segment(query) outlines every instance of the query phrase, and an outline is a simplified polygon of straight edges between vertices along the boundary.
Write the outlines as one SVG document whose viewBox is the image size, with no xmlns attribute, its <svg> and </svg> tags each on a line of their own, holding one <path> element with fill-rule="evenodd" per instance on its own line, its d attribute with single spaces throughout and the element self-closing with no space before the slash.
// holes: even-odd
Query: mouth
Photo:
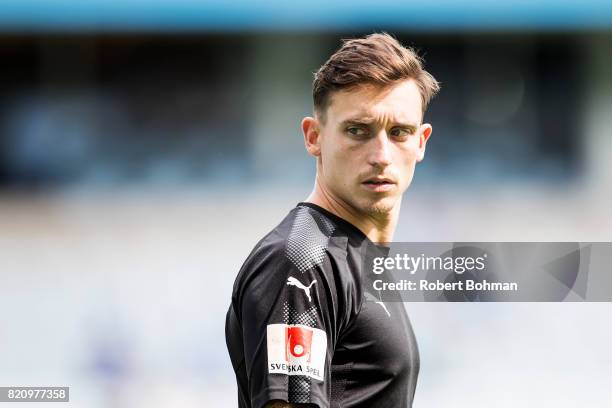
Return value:
<svg viewBox="0 0 612 408">
<path fill-rule="evenodd" d="M 392 190 L 396 184 L 390 179 L 382 177 L 374 177 L 367 180 L 361 183 L 365 188 L 371 191 L 380 192 L 384 192 Z"/>
</svg>

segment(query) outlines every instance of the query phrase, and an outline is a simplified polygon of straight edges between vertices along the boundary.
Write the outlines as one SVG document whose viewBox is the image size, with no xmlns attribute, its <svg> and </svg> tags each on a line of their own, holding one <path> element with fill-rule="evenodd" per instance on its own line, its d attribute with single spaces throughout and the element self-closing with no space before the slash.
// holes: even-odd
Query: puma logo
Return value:
<svg viewBox="0 0 612 408">
<path fill-rule="evenodd" d="M 384 310 L 388 316 L 388 317 L 392 317 L 391 316 L 385 304 L 381 301 L 368 292 L 365 293 L 365 298 L 369 301 L 375 302 L 375 303 L 380 305 Z"/>
<path fill-rule="evenodd" d="M 318 281 L 314 280 L 307 286 L 303 285 L 300 281 L 293 277 L 289 277 L 287 281 L 287 285 L 291 286 L 295 286 L 299 288 L 300 289 L 304 290 L 307 296 L 309 301 L 312 301 L 310 291 L 311 287 Z"/>
</svg>

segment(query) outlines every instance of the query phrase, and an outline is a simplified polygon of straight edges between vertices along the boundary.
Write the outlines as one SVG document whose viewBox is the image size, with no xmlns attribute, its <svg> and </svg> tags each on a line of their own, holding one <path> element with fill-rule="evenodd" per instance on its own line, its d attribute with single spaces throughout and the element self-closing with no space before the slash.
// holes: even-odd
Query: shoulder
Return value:
<svg viewBox="0 0 612 408">
<path fill-rule="evenodd" d="M 323 215 L 316 211 L 308 207 L 302 206 L 298 206 L 293 211 L 291 226 L 286 237 L 284 251 L 287 258 L 301 273 L 321 265 L 326 255 L 330 239 L 336 229 L 335 224 Z"/>
<path fill-rule="evenodd" d="M 342 330 L 359 312 L 363 299 L 363 286 L 361 276 L 362 263 L 357 259 L 359 255 L 349 243 L 349 238 L 345 231 L 331 218 L 308 206 L 297 206 L 269 233 L 259 241 L 244 263 L 235 281 L 232 296 L 232 304 L 238 319 L 242 321 L 243 313 L 252 314 L 255 309 L 261 315 L 268 315 L 286 304 L 301 303 L 305 308 L 302 312 L 310 312 L 306 306 L 318 305 L 316 310 L 325 315 L 333 322 L 332 326 Z"/>
<path fill-rule="evenodd" d="M 328 279 L 339 281 L 345 281 L 352 278 L 353 274 L 347 269 L 347 245 L 348 239 L 341 229 L 332 220 L 316 210 L 307 206 L 297 206 L 290 211 L 280 223 L 257 243 L 243 264 L 236 278 L 233 296 L 240 296 L 247 286 L 262 285 L 269 287 L 280 287 L 281 282 L 285 283 L 290 273 L 296 273 L 300 276 L 306 274 L 326 275 Z"/>
<path fill-rule="evenodd" d="M 333 222 L 309 207 L 299 206 L 292 209 L 280 223 L 260 240 L 250 253 L 242 267 L 241 274 L 248 269 L 256 268 L 263 263 L 270 262 L 278 263 L 287 262 L 300 272 L 305 272 L 321 265 L 326 257 L 330 243 L 330 239 L 337 229 Z"/>
</svg>

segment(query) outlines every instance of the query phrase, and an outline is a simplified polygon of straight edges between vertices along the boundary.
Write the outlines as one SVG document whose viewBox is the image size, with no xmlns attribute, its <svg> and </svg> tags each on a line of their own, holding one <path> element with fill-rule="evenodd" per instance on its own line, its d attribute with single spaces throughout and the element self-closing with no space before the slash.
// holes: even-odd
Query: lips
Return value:
<svg viewBox="0 0 612 408">
<path fill-rule="evenodd" d="M 363 182 L 366 184 L 394 184 L 391 180 L 387 179 L 370 179 Z"/>
<path fill-rule="evenodd" d="M 361 184 L 369 190 L 377 192 L 382 192 L 392 190 L 395 186 L 395 182 L 389 178 L 383 177 L 374 177 L 366 180 Z"/>
</svg>

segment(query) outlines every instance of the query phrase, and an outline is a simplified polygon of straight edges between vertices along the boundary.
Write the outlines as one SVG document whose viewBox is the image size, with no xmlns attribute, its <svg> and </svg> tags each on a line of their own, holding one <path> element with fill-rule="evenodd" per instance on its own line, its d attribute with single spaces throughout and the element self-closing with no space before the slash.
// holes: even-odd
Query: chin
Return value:
<svg viewBox="0 0 612 408">
<path fill-rule="evenodd" d="M 390 213 L 396 205 L 397 201 L 396 197 L 385 197 L 373 202 L 371 202 L 363 206 L 362 208 L 366 213 L 374 215 L 382 215 Z"/>
</svg>

